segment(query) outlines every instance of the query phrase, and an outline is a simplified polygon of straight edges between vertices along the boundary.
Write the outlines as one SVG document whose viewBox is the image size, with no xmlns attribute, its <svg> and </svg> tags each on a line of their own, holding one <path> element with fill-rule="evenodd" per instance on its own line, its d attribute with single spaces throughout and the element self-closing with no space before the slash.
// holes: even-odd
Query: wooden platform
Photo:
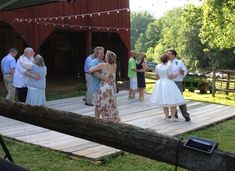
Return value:
<svg viewBox="0 0 235 171">
<path fill-rule="evenodd" d="M 180 118 L 178 122 L 167 122 L 163 120 L 164 116 L 162 109 L 155 106 L 149 102 L 150 95 L 145 94 L 145 102 L 139 102 L 138 101 L 132 102 L 127 99 L 128 91 L 121 91 L 118 95 L 118 104 L 122 122 L 138 126 L 143 128 L 156 130 L 154 131 L 172 136 L 204 127 L 229 118 L 235 116 L 235 108 L 228 106 L 191 101 L 187 101 L 188 110 L 191 115 L 192 122 L 185 122 L 180 113 L 179 114 Z M 99 160 L 107 156 L 121 151 L 119 150 L 95 143 L 85 140 L 66 135 L 53 131 L 14 120 L 0 116 L 0 134 L 10 138 L 16 139 L 25 142 L 35 144 L 55 150 L 67 153 L 75 156 L 87 158 L 93 160 Z M 47 102 L 47 106 L 51 108 L 68 111 L 85 115 L 94 116 L 93 107 L 85 106 L 82 97 L 70 98 Z"/>
</svg>

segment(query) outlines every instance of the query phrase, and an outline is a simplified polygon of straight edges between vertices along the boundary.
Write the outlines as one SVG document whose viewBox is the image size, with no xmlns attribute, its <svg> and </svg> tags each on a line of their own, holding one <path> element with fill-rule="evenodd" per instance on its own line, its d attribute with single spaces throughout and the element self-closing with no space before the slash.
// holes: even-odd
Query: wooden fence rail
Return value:
<svg viewBox="0 0 235 171">
<path fill-rule="evenodd" d="M 0 100 L 0 115 L 28 123 L 46 128 L 66 134 L 81 138 L 109 146 L 132 153 L 159 161 L 174 165 L 175 163 L 175 158 L 179 139 L 163 135 L 150 130 L 144 129 L 130 125 L 121 123 L 119 124 L 115 124 L 111 122 L 106 122 L 100 119 L 96 119 L 92 117 L 80 115 L 74 113 L 55 110 L 43 107 L 35 107 L 18 103 L 13 103 L 6 100 Z M 210 155 L 185 148 L 180 142 L 178 165 L 181 167 L 195 171 L 210 171 L 214 170 L 221 171 L 234 171 L 235 165 L 235 154 L 234 154 L 217 149 Z"/>
</svg>

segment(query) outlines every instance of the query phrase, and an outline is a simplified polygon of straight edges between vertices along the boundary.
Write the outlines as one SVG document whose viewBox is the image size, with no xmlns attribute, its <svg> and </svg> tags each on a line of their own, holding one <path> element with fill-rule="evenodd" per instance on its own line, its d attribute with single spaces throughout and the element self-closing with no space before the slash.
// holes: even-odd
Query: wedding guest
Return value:
<svg viewBox="0 0 235 171">
<path fill-rule="evenodd" d="M 137 71 L 137 84 L 139 92 L 139 101 L 143 101 L 144 99 L 144 91 L 146 86 L 145 79 L 145 69 L 147 68 L 146 65 L 145 61 L 143 60 L 147 57 L 146 56 L 144 53 L 140 53 L 140 57 L 136 65 Z"/>
<path fill-rule="evenodd" d="M 31 70 L 27 70 L 25 73 L 29 78 L 27 83 L 28 91 L 26 100 L 26 104 L 28 104 L 38 106 L 45 105 L 46 101 L 45 91 L 46 85 L 46 79 L 47 69 L 45 65 L 43 57 L 41 55 L 37 54 L 34 59 L 34 65 L 32 65 Z"/>
<path fill-rule="evenodd" d="M 128 100 L 136 101 L 135 96 L 136 90 L 138 89 L 137 86 L 137 75 L 136 62 L 136 58 L 137 54 L 136 51 L 131 51 L 131 57 L 129 58 L 128 67 L 128 75 L 130 82 L 129 95 Z"/>
<path fill-rule="evenodd" d="M 16 63 L 15 56 L 16 58 L 17 53 L 17 49 L 15 48 L 11 48 L 9 52 L 1 61 L 1 68 L 3 76 L 4 83 L 8 93 L 7 94 L 6 99 L 13 101 L 15 100 L 15 87 L 13 85 L 13 76 L 15 71 Z"/>
<path fill-rule="evenodd" d="M 93 106 L 92 101 L 92 93 L 91 89 L 92 87 L 91 82 L 92 76 L 93 75 L 89 74 L 89 70 L 91 63 L 91 62 L 94 58 L 94 53 L 92 53 L 86 58 L 84 68 L 86 83 L 86 85 L 87 89 L 85 99 L 85 105 L 89 106 Z"/>
<path fill-rule="evenodd" d="M 28 76 L 25 75 L 25 71 L 26 73 L 27 69 L 23 68 L 20 61 L 24 61 L 25 63 L 32 64 L 34 60 L 34 52 L 32 48 L 29 47 L 24 49 L 24 53 L 17 61 L 15 70 L 13 78 L 13 86 L 16 87 L 17 92 L 18 96 L 18 101 L 21 102 L 25 103 L 26 98 L 27 94 L 27 87 L 26 85 L 28 80 Z"/>
<path fill-rule="evenodd" d="M 104 77 L 112 79 L 112 83 L 110 84 L 103 80 L 101 80 L 100 85 L 99 93 L 98 94 L 98 98 L 95 107 L 104 120 L 109 121 L 115 122 L 116 123 L 120 122 L 119 112 L 117 107 L 116 96 L 116 72 L 117 68 L 116 63 L 116 56 L 113 52 L 108 50 L 105 56 L 105 63 L 101 63 L 91 68 L 90 68 L 89 72 L 92 73 L 97 71 L 101 71 L 101 75 Z"/>
</svg>

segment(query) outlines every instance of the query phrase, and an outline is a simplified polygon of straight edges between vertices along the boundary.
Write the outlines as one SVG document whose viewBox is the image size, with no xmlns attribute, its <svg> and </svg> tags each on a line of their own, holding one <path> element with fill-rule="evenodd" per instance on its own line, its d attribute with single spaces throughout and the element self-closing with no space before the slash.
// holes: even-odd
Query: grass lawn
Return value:
<svg viewBox="0 0 235 171">
<path fill-rule="evenodd" d="M 151 160 L 146 158 L 131 154 L 127 153 L 123 155 L 116 157 L 112 157 L 105 159 L 102 165 L 97 166 L 90 162 L 85 160 L 77 160 L 71 159 L 68 155 L 46 149 L 35 145 L 27 144 L 6 138 L 4 139 L 16 163 L 30 170 L 37 171 L 84 171 L 171 171 L 173 168 L 173 166 Z M 235 119 L 230 119 L 230 120 L 196 131 L 184 134 L 181 136 L 186 138 L 190 135 L 194 135 L 214 140 L 219 142 L 219 148 L 228 151 L 235 153 Z M 77 80 L 71 80 L 65 82 L 55 83 L 51 82 L 48 86 L 47 99 L 55 99 L 81 95 L 85 94 L 84 82 L 80 82 Z M 235 106 L 235 95 L 231 94 L 227 96 L 223 94 L 216 94 L 216 98 L 212 98 L 210 94 L 206 94 L 192 93 L 186 91 L 184 95 L 188 99 L 196 100 Z M 151 79 L 147 79 L 147 86 L 146 91 L 151 93 L 155 81 Z M 4 155 L 2 150 L 0 147 L 0 156 Z M 5 95 L 3 91 L 0 95 L 1 96 Z M 178 170 L 184 170 L 183 168 Z"/>
</svg>

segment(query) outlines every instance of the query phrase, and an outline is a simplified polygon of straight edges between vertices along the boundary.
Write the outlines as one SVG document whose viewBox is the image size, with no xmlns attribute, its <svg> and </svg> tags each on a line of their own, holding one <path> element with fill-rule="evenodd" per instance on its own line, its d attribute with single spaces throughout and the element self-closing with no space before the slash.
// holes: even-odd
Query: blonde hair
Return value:
<svg viewBox="0 0 235 171">
<path fill-rule="evenodd" d="M 113 52 L 109 50 L 107 50 L 106 55 L 107 61 L 105 62 L 108 62 L 110 64 L 115 64 L 116 62 L 116 54 Z"/>
<path fill-rule="evenodd" d="M 42 67 L 46 65 L 45 64 L 43 57 L 41 55 L 37 54 L 34 58 L 34 63 L 37 65 Z"/>
<path fill-rule="evenodd" d="M 94 57 L 96 58 L 100 50 L 103 51 L 104 51 L 104 48 L 99 46 L 97 46 L 94 50 Z"/>
</svg>

